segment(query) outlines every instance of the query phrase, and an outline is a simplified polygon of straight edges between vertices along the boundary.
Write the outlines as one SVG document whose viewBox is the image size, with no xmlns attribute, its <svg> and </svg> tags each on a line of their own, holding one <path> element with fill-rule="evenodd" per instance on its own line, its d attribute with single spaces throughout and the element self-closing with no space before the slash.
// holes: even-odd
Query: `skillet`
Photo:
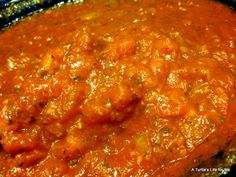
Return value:
<svg viewBox="0 0 236 177">
<path fill-rule="evenodd" d="M 22 18 L 33 14 L 34 13 L 45 10 L 49 8 L 54 6 L 58 6 L 65 3 L 81 2 L 84 0 L 0 0 L 0 29 L 1 29 L 8 26 Z M 236 0 L 216 0 L 226 5 L 231 8 L 231 9 L 236 10 Z"/>
</svg>

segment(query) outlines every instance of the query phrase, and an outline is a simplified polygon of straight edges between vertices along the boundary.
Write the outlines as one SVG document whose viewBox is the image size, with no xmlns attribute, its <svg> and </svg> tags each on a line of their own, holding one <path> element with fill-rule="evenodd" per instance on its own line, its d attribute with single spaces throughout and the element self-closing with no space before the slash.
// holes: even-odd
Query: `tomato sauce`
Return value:
<svg viewBox="0 0 236 177">
<path fill-rule="evenodd" d="M 92 176 L 105 177 L 109 176 L 158 177 L 175 177 L 183 175 L 224 148 L 236 133 L 236 14 L 225 6 L 214 1 L 202 0 L 112 0 L 102 1 L 86 0 L 82 3 L 65 5 L 32 16 L 25 19 L 0 33 L 0 176 L 32 176 L 49 177 Z"/>
</svg>

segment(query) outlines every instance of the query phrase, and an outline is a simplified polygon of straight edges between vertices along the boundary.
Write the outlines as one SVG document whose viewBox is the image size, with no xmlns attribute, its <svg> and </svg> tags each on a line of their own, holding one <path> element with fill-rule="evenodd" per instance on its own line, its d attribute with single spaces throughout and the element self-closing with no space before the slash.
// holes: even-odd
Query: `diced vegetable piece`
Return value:
<svg viewBox="0 0 236 177">
<path fill-rule="evenodd" d="M 20 167 L 27 167 L 33 165 L 39 161 L 46 156 L 46 152 L 41 151 L 43 150 L 37 150 L 37 149 L 32 151 L 26 152 L 24 152 L 15 156 L 15 159 L 17 163 Z"/>
<path fill-rule="evenodd" d="M 135 142 L 136 148 L 139 154 L 139 155 L 137 159 L 137 163 L 139 164 L 143 161 L 142 160 L 146 159 L 147 161 L 150 157 L 152 152 L 151 151 L 151 146 L 147 136 L 145 135 L 137 135 L 135 138 Z"/>
<path fill-rule="evenodd" d="M 2 145 L 4 150 L 7 152 L 12 153 L 17 153 L 21 151 L 25 151 L 33 149 L 40 143 L 38 132 L 36 129 L 34 129 L 32 130 L 25 131 L 19 132 L 13 132 L 3 136 L 1 142 Z"/>
<path fill-rule="evenodd" d="M 107 46 L 104 50 L 103 52 L 102 50 L 102 54 L 101 56 L 108 59 L 113 60 L 118 60 L 123 56 L 129 56 L 134 54 L 135 53 L 136 43 L 134 38 L 125 36 L 127 37 L 123 39 L 116 40 L 112 43 Z"/>
<path fill-rule="evenodd" d="M 85 121 L 88 123 L 113 122 L 117 122 L 122 121 L 126 117 L 134 110 L 135 106 L 139 99 L 139 96 L 131 91 L 131 88 L 123 84 L 111 88 L 105 92 L 100 95 L 101 97 L 105 98 L 104 100 L 100 99 L 100 97 L 88 101 L 83 105 L 81 110 L 86 119 Z"/>
<path fill-rule="evenodd" d="M 68 167 L 64 161 L 57 159 L 50 158 L 45 160 L 40 164 L 38 165 L 32 173 L 32 176 L 37 176 L 44 177 L 53 176 L 57 177 L 65 175 L 64 174 L 68 169 Z"/>
<path fill-rule="evenodd" d="M 183 92 L 182 92 L 178 90 L 175 89 L 164 92 L 163 94 L 158 95 L 158 96 L 156 99 L 156 108 L 159 116 L 162 117 L 167 118 L 184 116 L 187 112 L 187 101 L 188 103 L 186 96 L 184 96 Z"/>
</svg>

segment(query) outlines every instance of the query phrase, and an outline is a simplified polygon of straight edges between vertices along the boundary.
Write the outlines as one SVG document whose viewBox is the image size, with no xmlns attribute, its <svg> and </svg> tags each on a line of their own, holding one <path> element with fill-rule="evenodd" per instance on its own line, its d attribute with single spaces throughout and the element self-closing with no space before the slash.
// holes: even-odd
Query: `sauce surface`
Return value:
<svg viewBox="0 0 236 177">
<path fill-rule="evenodd" d="M 183 175 L 224 148 L 236 133 L 236 14 L 226 7 L 216 2 L 204 0 L 117 0 L 97 1 L 91 0 L 79 4 L 67 5 L 35 15 L 0 33 L 0 176 L 13 177 L 25 176 L 56 177 L 84 176 L 113 177 L 123 176 L 144 177 L 175 177 Z"/>
</svg>

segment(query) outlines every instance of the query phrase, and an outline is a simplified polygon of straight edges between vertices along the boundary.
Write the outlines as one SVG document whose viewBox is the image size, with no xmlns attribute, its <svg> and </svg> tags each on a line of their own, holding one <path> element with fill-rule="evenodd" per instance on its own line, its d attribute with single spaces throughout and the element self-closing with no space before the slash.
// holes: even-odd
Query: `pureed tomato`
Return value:
<svg viewBox="0 0 236 177">
<path fill-rule="evenodd" d="M 86 1 L 81 4 L 67 5 L 32 16 L 1 32 L 0 39 L 0 133 L 1 140 L 0 163 L 0 174 L 5 176 L 139 176 L 173 177 L 184 174 L 225 147 L 235 134 L 236 120 L 235 80 L 236 76 L 236 14 L 222 5 L 212 1 L 202 0 L 183 1 L 179 0 L 155 0 L 122 1 L 110 0 L 108 1 Z"/>
</svg>

